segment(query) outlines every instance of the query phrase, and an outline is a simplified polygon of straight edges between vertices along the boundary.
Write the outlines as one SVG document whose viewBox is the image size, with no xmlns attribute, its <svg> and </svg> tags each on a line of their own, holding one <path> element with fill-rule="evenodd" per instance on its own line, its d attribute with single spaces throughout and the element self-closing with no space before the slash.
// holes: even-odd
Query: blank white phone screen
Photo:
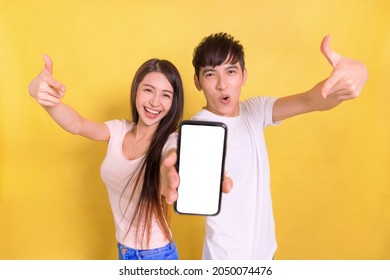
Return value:
<svg viewBox="0 0 390 280">
<path fill-rule="evenodd" d="M 179 167 L 180 184 L 178 190 L 178 199 L 176 203 L 176 208 L 177 212 L 185 214 L 214 215 L 219 212 L 221 193 L 221 180 L 223 172 L 223 163 L 225 135 L 225 128 L 221 126 L 211 125 L 204 125 L 182 124 L 181 131 L 179 151 Z"/>
</svg>

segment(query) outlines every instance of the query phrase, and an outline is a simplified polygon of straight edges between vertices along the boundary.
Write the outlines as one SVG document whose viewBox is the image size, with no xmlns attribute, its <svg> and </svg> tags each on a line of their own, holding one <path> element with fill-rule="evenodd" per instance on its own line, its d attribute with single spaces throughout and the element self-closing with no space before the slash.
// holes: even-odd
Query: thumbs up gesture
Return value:
<svg viewBox="0 0 390 280">
<path fill-rule="evenodd" d="M 329 78 L 324 81 L 321 91 L 321 94 L 323 98 L 331 97 L 339 101 L 343 101 L 355 98 L 359 96 L 365 83 L 367 82 L 368 76 L 366 66 L 360 62 L 343 56 L 333 51 L 330 47 L 330 35 L 325 36 L 321 44 L 321 51 L 333 68 L 333 70 Z"/>
<path fill-rule="evenodd" d="M 43 106 L 55 106 L 60 103 L 61 97 L 62 99 L 66 90 L 65 86 L 61 83 L 53 78 L 53 63 L 51 59 L 47 54 L 43 56 L 44 63 L 44 67 L 37 77 L 32 80 L 29 85 L 28 88 L 31 96 L 36 99 L 37 102 Z"/>
</svg>

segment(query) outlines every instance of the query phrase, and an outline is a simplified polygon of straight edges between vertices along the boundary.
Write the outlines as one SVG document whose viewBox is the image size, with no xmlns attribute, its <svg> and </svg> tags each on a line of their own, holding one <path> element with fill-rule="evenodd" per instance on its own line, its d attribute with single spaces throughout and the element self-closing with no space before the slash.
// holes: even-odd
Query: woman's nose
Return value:
<svg viewBox="0 0 390 280">
<path fill-rule="evenodd" d="M 159 99 L 159 95 L 157 94 L 153 94 L 153 95 L 149 101 L 151 105 L 155 107 L 159 105 L 160 101 Z"/>
</svg>

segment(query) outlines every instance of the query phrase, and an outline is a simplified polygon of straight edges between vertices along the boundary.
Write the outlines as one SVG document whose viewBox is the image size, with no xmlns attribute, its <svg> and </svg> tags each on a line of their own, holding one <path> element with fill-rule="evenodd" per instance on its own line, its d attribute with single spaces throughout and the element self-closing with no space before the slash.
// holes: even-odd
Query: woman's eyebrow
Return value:
<svg viewBox="0 0 390 280">
<path fill-rule="evenodd" d="M 152 88 L 155 90 L 156 88 L 151 84 L 146 83 L 141 85 L 144 86 Z M 173 91 L 172 91 L 169 89 L 164 89 L 161 91 L 165 92 L 170 93 L 173 95 Z"/>
</svg>

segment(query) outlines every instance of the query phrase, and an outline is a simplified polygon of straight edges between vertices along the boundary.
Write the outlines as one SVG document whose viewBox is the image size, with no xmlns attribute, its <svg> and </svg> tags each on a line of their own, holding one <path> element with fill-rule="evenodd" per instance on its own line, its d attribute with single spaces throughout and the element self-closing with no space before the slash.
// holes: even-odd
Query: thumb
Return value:
<svg viewBox="0 0 390 280">
<path fill-rule="evenodd" d="M 53 70 L 52 72 L 53 67 L 53 63 L 52 59 L 47 55 L 45 54 L 43 55 L 44 65 L 44 69 L 50 73 L 51 74 L 53 74 Z"/>
<path fill-rule="evenodd" d="M 337 53 L 333 51 L 330 47 L 330 43 L 331 37 L 330 35 L 326 35 L 322 40 L 320 49 L 322 53 L 328 61 L 332 67 L 335 67 L 338 63 L 340 60 L 341 56 Z"/>
</svg>

